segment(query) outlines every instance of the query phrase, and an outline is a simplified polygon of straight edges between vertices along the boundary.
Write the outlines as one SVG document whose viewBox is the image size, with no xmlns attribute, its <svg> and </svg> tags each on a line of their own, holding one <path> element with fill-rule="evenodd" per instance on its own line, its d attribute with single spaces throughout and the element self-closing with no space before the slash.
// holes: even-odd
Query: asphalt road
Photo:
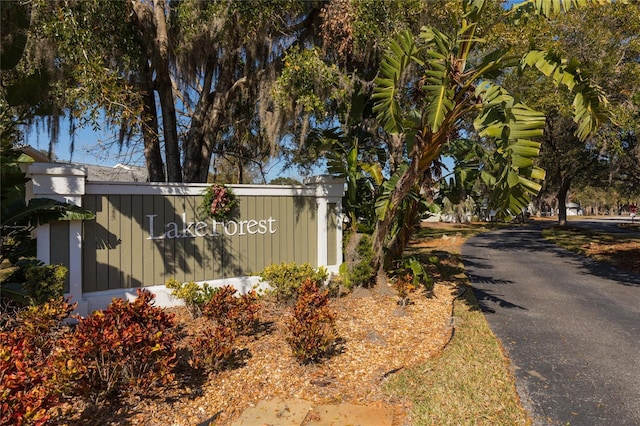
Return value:
<svg viewBox="0 0 640 426">
<path fill-rule="evenodd" d="M 598 217 L 569 217 L 568 225 L 573 226 L 590 229 L 595 231 L 599 231 L 615 233 L 637 233 L 639 232 L 626 228 L 621 228 L 617 226 L 620 224 L 640 223 L 640 218 L 635 218 L 633 222 L 630 216 L 600 216 Z"/>
<path fill-rule="evenodd" d="M 473 237 L 463 247 L 463 259 L 476 295 L 492 330 L 501 341 L 515 373 L 517 389 L 524 406 L 531 415 L 535 425 L 640 425 L 640 276 L 623 272 L 577 256 L 544 241 L 539 226 L 533 226 L 500 230 Z"/>
</svg>

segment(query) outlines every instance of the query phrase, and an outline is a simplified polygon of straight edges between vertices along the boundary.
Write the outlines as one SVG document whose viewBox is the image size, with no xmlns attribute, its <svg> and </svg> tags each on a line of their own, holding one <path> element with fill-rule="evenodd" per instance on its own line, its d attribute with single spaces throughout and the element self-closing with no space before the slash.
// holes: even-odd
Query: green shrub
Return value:
<svg viewBox="0 0 640 426">
<path fill-rule="evenodd" d="M 298 289 L 305 280 L 309 279 L 319 286 L 328 278 L 328 274 L 325 268 L 321 267 L 317 270 L 313 269 L 310 264 L 306 263 L 299 265 L 294 262 L 290 263 L 282 263 L 279 265 L 274 264 L 266 267 L 259 275 L 262 281 L 267 282 L 271 287 L 271 292 L 279 302 L 288 302 L 296 298 L 298 293 Z"/>
<path fill-rule="evenodd" d="M 415 288 L 422 286 L 427 291 L 433 290 L 433 280 L 429 275 L 423 264 L 415 257 L 411 256 L 411 257 L 404 258 L 398 261 L 394 273 L 395 276 L 401 277 L 405 277 L 409 276 L 411 279 L 411 285 Z M 437 265 L 438 259 L 433 256 L 429 258 L 429 263 Z"/>
<path fill-rule="evenodd" d="M 64 285 L 68 270 L 64 265 L 45 265 L 41 262 L 35 259 L 24 259 L 17 262 L 17 268 L 7 280 L 7 283 L 3 284 L 3 290 L 6 286 L 16 292 L 14 299 L 26 302 L 31 305 L 40 305 L 52 299 L 58 299 L 63 297 Z"/>
<path fill-rule="evenodd" d="M 241 333 L 248 332 L 254 328 L 258 321 L 258 316 L 260 309 L 259 297 L 254 290 L 239 296 L 236 295 L 237 291 L 234 287 L 228 285 L 216 289 L 211 298 L 203 307 L 203 315 L 216 321 L 219 326 L 230 328 Z"/>
<path fill-rule="evenodd" d="M 331 352 L 337 339 L 337 333 L 335 325 L 335 314 L 329 309 L 329 299 L 326 292 L 321 292 L 313 280 L 307 278 L 300 287 L 298 297 L 293 309 L 292 316 L 287 320 L 288 335 L 286 339 L 292 350 L 294 357 L 302 363 L 316 362 Z"/>
<path fill-rule="evenodd" d="M 202 315 L 202 306 L 210 300 L 215 290 L 214 288 L 205 283 L 202 286 L 192 281 L 185 283 L 180 282 L 172 278 L 168 280 L 165 284 L 167 288 L 172 290 L 172 295 L 182 300 L 193 318 L 196 318 Z"/>
<path fill-rule="evenodd" d="M 165 383 L 173 379 L 172 369 L 176 365 L 175 342 L 173 316 L 152 305 L 153 294 L 146 290 L 137 289 L 138 297 L 134 302 L 128 302 L 122 299 L 114 299 L 104 311 L 97 311 L 88 317 L 79 319 L 71 344 L 72 352 L 85 369 L 79 380 L 79 391 L 95 401 L 121 391 L 144 393 L 159 382 Z"/>
<path fill-rule="evenodd" d="M 71 373 L 75 371 L 73 363 L 61 362 L 59 345 L 66 335 L 61 324 L 75 307 L 61 298 L 44 303 L 39 306 L 33 306 L 24 311 L 20 312 L 11 326 L 0 331 L 0 402 L 0 424 L 26 424 L 43 425 L 49 421 L 48 410 L 61 402 L 61 395 L 72 377 Z"/>
<path fill-rule="evenodd" d="M 347 241 L 347 261 L 340 266 L 340 273 L 342 277 L 342 283 L 344 287 L 350 290 L 356 287 L 366 287 L 372 284 L 375 278 L 376 272 L 373 266 L 374 253 L 373 253 L 371 237 L 367 234 L 351 234 L 349 238 L 356 238 L 354 246 L 352 241 Z"/>
</svg>

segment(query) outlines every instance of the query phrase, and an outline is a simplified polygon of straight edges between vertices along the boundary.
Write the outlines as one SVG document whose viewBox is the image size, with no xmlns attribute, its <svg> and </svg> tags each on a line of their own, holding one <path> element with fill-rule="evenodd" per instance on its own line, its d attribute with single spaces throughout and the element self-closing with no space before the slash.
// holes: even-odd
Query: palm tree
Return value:
<svg viewBox="0 0 640 426">
<path fill-rule="evenodd" d="M 479 174 L 484 182 L 494 188 L 492 207 L 508 216 L 517 215 L 528 204 L 530 197 L 539 191 L 546 172 L 533 164 L 541 144 L 531 139 L 541 136 L 545 125 L 545 116 L 520 102 L 497 83 L 497 78 L 508 70 L 534 68 L 549 76 L 556 85 L 566 86 L 574 95 L 573 105 L 578 137 L 583 140 L 602 122 L 608 119 L 607 101 L 599 88 L 591 83 L 581 74 L 577 63 L 565 60 L 552 52 L 534 50 L 518 55 L 503 47 L 486 54 L 487 44 L 478 36 L 479 26 L 488 20 L 482 16 L 487 10 L 485 0 L 462 0 L 463 14 L 453 34 L 448 35 L 432 27 L 423 27 L 416 39 L 410 32 L 402 32 L 392 43 L 381 64 L 374 92 L 375 105 L 374 112 L 387 133 L 403 139 L 407 155 L 405 164 L 397 169 L 377 201 L 378 218 L 374 235 L 373 247 L 381 283 L 387 278 L 385 272 L 402 253 L 412 226 L 398 226 L 398 221 L 417 220 L 406 215 L 416 197 L 408 197 L 431 183 L 430 169 L 446 144 L 456 137 L 466 119 L 472 119 L 474 130 L 484 146 L 491 145 Z M 574 8 L 604 3 L 606 0 L 528 0 L 504 11 L 504 19 L 523 19 L 534 14 L 549 16 Z"/>
</svg>

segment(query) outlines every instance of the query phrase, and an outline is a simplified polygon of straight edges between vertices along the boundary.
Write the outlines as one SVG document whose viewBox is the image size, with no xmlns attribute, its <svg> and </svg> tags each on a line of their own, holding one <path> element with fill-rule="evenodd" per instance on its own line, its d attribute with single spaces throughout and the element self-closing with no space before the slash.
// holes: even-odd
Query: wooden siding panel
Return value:
<svg viewBox="0 0 640 426">
<path fill-rule="evenodd" d="M 305 234 L 307 238 L 305 246 L 306 250 L 306 262 L 310 263 L 314 267 L 318 267 L 318 227 L 317 206 L 317 202 L 315 198 L 308 197 L 306 198 L 305 213 L 305 217 L 307 221 Z"/>
<path fill-rule="evenodd" d="M 317 201 L 313 198 L 307 198 L 307 217 L 309 222 L 307 230 L 307 234 L 308 238 L 307 243 L 307 256 L 311 265 L 317 268 L 318 264 L 318 222 L 319 220 L 317 216 Z"/>
<path fill-rule="evenodd" d="M 109 208 L 107 196 L 101 196 L 97 198 L 96 211 L 96 262 L 96 291 L 108 290 L 109 262 L 109 245 L 110 243 L 108 226 L 109 218 Z"/>
<path fill-rule="evenodd" d="M 120 198 L 120 231 L 119 235 L 120 243 L 118 247 L 120 248 L 120 288 L 132 288 L 132 270 L 133 256 L 134 254 L 132 246 L 132 214 L 133 216 L 132 208 L 131 195 L 122 195 Z"/>
<path fill-rule="evenodd" d="M 293 258 L 296 263 L 308 263 L 315 267 L 317 263 L 317 249 L 317 223 L 315 219 L 315 199 L 310 197 L 295 197 L 294 203 L 295 209 L 293 219 L 294 240 L 293 254 Z M 310 208 L 313 203 L 313 209 Z"/>
<path fill-rule="evenodd" d="M 153 270 L 152 281 L 147 284 L 149 285 L 160 285 L 164 283 L 165 279 L 165 239 L 154 239 L 153 262 L 154 267 Z M 157 215 L 155 218 L 155 229 L 158 237 L 165 232 L 164 225 L 166 223 L 165 210 L 164 208 L 165 204 L 164 197 L 157 195 L 153 195 L 153 208 L 152 212 Z"/>
<path fill-rule="evenodd" d="M 253 197 L 246 197 L 247 206 L 246 207 L 245 215 L 241 216 L 242 224 L 240 231 L 241 247 L 241 251 L 245 256 L 246 262 L 241 265 L 243 270 L 243 275 L 252 275 L 257 268 L 257 262 L 256 262 L 258 250 L 256 236 L 249 233 L 248 225 L 250 220 L 255 220 L 256 216 L 256 197 L 252 196 Z"/>
<path fill-rule="evenodd" d="M 266 242 L 267 249 L 264 254 L 263 267 L 267 266 L 274 263 L 279 263 L 279 255 L 278 251 L 280 235 L 279 225 L 280 227 L 280 218 L 278 209 L 280 203 L 279 201 L 281 197 L 270 197 L 265 199 L 264 208 L 265 214 L 269 216 L 264 219 L 272 218 L 277 221 L 275 224 L 275 233 L 269 233 L 270 238 Z"/>
<path fill-rule="evenodd" d="M 197 237 L 191 239 L 193 254 L 190 261 L 191 278 L 188 280 L 200 281 L 204 280 L 211 275 L 206 272 L 207 267 L 206 248 L 206 242 L 208 238 Z M 200 220 L 197 211 L 198 207 L 201 203 L 202 197 L 186 197 L 186 212 L 191 221 L 198 223 Z M 195 233 L 195 228 L 191 231 Z"/>
<path fill-rule="evenodd" d="M 158 240 L 149 239 L 151 235 L 150 222 L 150 216 L 155 215 L 154 202 L 154 196 L 148 195 L 146 196 L 140 196 L 142 203 L 142 214 L 144 222 L 144 227 L 143 236 L 144 234 L 142 255 L 143 283 L 144 286 L 150 286 L 154 284 L 155 280 L 155 263 Z M 154 228 L 153 232 L 155 237 L 157 226 L 157 217 L 154 217 Z"/>
<path fill-rule="evenodd" d="M 189 280 L 188 277 L 192 271 L 191 267 L 188 263 L 193 254 L 193 240 L 190 238 L 178 238 L 173 239 L 174 245 L 175 271 L 176 279 L 184 282 Z M 184 234 L 185 220 L 189 221 L 189 215 L 184 215 L 186 212 L 186 204 L 185 197 L 176 197 L 172 197 L 174 215 L 174 219 L 177 224 L 180 235 Z"/>
<path fill-rule="evenodd" d="M 280 256 L 282 260 L 288 262 L 295 261 L 296 258 L 295 253 L 295 243 L 294 239 L 295 235 L 295 222 L 296 218 L 294 206 L 294 197 L 287 197 L 284 201 L 284 212 L 283 219 L 279 227 L 282 232 L 283 232 L 284 242 L 280 247 Z"/>
<path fill-rule="evenodd" d="M 83 292 L 89 292 L 96 291 L 96 269 L 97 237 L 96 232 L 97 228 L 96 219 L 83 221 L 83 228 L 82 261 L 83 269 L 82 282 Z M 96 203 L 97 196 L 91 195 L 86 195 L 83 200 L 83 205 L 88 211 L 96 212 L 97 201 Z"/>
<path fill-rule="evenodd" d="M 276 231 L 275 234 L 270 234 L 267 227 L 267 234 L 268 238 L 264 240 L 264 249 L 263 253 L 262 266 L 261 270 L 270 265 L 277 262 L 278 258 L 276 257 L 279 244 L 280 244 L 280 231 L 278 233 L 280 212 L 279 211 L 280 201 L 281 197 L 263 197 L 263 217 L 266 219 L 272 218 L 278 220 L 275 224 Z"/>
<path fill-rule="evenodd" d="M 110 195 L 108 198 L 108 230 L 109 236 L 108 259 L 108 289 L 115 289 L 121 288 L 121 248 L 122 250 L 121 230 L 120 226 L 122 217 L 120 213 L 121 205 L 120 195 Z"/>
<path fill-rule="evenodd" d="M 182 281 L 182 277 L 176 276 L 175 240 L 174 238 L 164 238 L 162 242 L 163 249 L 160 261 L 161 268 L 160 269 L 158 278 L 155 284 L 161 284 L 172 278 Z M 173 196 L 157 197 L 160 204 L 158 210 L 163 215 L 160 224 L 164 225 L 163 232 L 167 232 L 170 230 L 166 227 L 169 222 L 175 222 L 174 211 L 172 204 Z"/>
<path fill-rule="evenodd" d="M 143 205 L 143 197 L 138 195 L 133 195 L 131 198 L 131 210 L 132 216 L 130 237 L 131 257 L 131 264 L 130 279 L 131 287 L 140 287 L 144 286 L 144 245 L 147 234 L 145 231 L 145 219 Z"/>
<path fill-rule="evenodd" d="M 240 273 L 242 262 L 246 261 L 245 253 L 241 252 L 241 240 L 238 234 L 238 226 L 236 221 L 231 223 L 225 223 L 223 249 L 225 257 L 223 268 L 224 272 L 222 278 L 226 278 L 236 276 L 242 274 Z M 242 215 L 242 209 L 246 207 L 246 199 L 239 197 L 240 201 L 241 217 Z"/>
<path fill-rule="evenodd" d="M 210 262 L 212 275 L 215 279 L 219 279 L 223 277 L 224 269 L 223 267 L 225 259 L 224 252 L 224 237 L 222 233 L 219 234 L 212 237 L 207 237 L 207 244 L 208 248 L 207 252 L 207 256 L 210 257 L 209 264 Z"/>
<path fill-rule="evenodd" d="M 225 270 L 224 265 L 227 260 L 227 256 L 225 256 L 225 241 L 224 232 L 222 226 L 216 224 L 215 228 L 211 228 L 215 235 L 213 236 L 206 237 L 207 241 L 207 256 L 209 257 L 213 279 L 220 279 L 224 277 Z M 203 219 L 212 226 L 212 219 L 208 218 Z"/>
<path fill-rule="evenodd" d="M 273 237 L 268 232 L 264 234 L 256 234 L 253 239 L 255 248 L 255 261 L 254 268 L 249 272 L 253 275 L 262 271 L 266 265 L 265 264 L 265 257 L 268 256 L 268 252 L 270 249 L 270 241 Z M 269 218 L 264 216 L 266 211 L 268 215 L 269 210 L 265 210 L 265 205 L 265 204 L 271 197 L 255 197 L 255 215 L 253 218 L 257 220 L 265 220 Z"/>
</svg>

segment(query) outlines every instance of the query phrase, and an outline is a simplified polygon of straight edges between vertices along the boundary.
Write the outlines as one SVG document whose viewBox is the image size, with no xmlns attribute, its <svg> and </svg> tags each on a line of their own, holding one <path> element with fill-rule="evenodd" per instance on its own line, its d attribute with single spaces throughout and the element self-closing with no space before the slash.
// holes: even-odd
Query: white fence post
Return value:
<svg viewBox="0 0 640 426">
<path fill-rule="evenodd" d="M 328 241 L 328 222 L 329 204 L 335 204 L 338 212 L 341 212 L 341 204 L 344 193 L 344 180 L 332 176 L 323 175 L 307 178 L 304 183 L 309 186 L 315 185 L 316 191 L 318 233 L 317 248 L 318 257 L 317 261 L 318 265 L 326 265 L 329 272 L 337 273 L 342 260 L 342 215 L 338 213 L 337 218 L 336 241 Z M 335 244 L 337 258 L 335 264 L 329 266 L 327 249 L 329 244 Z"/>
<path fill-rule="evenodd" d="M 32 198 L 47 198 L 72 204 L 82 207 L 82 198 L 85 193 L 85 182 L 87 175 L 86 167 L 49 163 L 32 163 L 27 168 L 26 176 L 32 178 L 27 184 L 27 201 Z M 87 304 L 82 295 L 82 221 L 69 221 L 68 245 L 69 249 L 69 292 L 64 296 L 72 296 L 72 302 L 78 302 L 77 312 L 81 315 L 87 315 Z M 48 265 L 51 260 L 50 252 L 51 248 L 50 229 L 49 225 L 39 226 L 36 232 L 37 244 L 37 258 Z"/>
</svg>

